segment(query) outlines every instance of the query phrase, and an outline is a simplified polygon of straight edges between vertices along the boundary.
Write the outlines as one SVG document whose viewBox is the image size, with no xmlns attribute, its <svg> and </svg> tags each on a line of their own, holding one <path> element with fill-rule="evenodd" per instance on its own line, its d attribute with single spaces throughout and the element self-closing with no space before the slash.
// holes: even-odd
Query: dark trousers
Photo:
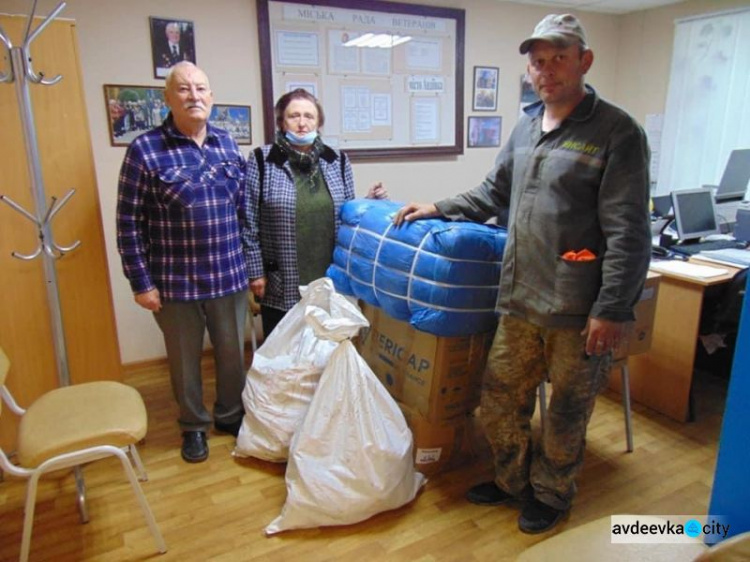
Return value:
<svg viewBox="0 0 750 562">
<path fill-rule="evenodd" d="M 284 317 L 287 312 L 274 308 L 261 305 L 261 317 L 264 336 L 264 340 L 267 339 L 270 334 L 273 330 Z"/>
<path fill-rule="evenodd" d="M 179 425 L 183 431 L 207 431 L 210 426 L 212 419 L 203 402 L 201 363 L 204 335 L 206 328 L 214 348 L 214 358 L 216 370 L 216 401 L 213 406 L 213 420 L 227 425 L 241 419 L 244 414 L 242 395 L 245 383 L 244 348 L 244 335 L 248 301 L 247 290 L 223 297 L 189 302 L 164 302 L 161 310 L 153 314 L 164 336 L 169 366 L 172 390 L 179 407 Z"/>
</svg>

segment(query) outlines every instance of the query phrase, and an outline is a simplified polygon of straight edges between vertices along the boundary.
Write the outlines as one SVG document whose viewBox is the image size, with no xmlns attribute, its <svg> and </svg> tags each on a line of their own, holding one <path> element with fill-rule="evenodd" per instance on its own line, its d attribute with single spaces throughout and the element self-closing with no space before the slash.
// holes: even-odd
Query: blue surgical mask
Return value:
<svg viewBox="0 0 750 562">
<path fill-rule="evenodd" d="M 300 146 L 306 146 L 312 144 L 318 135 L 317 131 L 313 130 L 301 136 L 297 135 L 290 131 L 286 131 L 285 134 L 286 139 L 293 145 Z"/>
</svg>

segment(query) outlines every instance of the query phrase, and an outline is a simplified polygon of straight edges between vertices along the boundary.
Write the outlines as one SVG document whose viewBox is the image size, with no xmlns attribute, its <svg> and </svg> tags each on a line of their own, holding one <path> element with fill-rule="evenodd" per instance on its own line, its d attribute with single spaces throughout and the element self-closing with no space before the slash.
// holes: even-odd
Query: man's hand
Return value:
<svg viewBox="0 0 750 562">
<path fill-rule="evenodd" d="M 134 298 L 137 304 L 147 310 L 154 312 L 158 312 L 162 307 L 160 296 L 158 289 L 153 289 L 143 293 L 135 294 Z"/>
<path fill-rule="evenodd" d="M 393 222 L 395 226 L 400 226 L 405 221 L 409 222 L 420 219 L 440 217 L 441 214 L 433 203 L 428 204 L 412 202 L 401 208 L 394 217 Z"/>
<path fill-rule="evenodd" d="M 261 277 L 250 281 L 250 289 L 254 296 L 261 299 L 264 298 L 267 281 L 266 277 Z"/>
<path fill-rule="evenodd" d="M 585 353 L 590 356 L 593 355 L 601 356 L 611 351 L 615 351 L 624 341 L 632 327 L 632 322 L 616 322 L 599 318 L 589 317 L 586 328 L 580 333 L 586 337 Z"/>
<path fill-rule="evenodd" d="M 388 191 L 383 185 L 381 181 L 372 185 L 368 191 L 366 198 L 373 199 L 388 199 L 389 195 Z"/>
</svg>

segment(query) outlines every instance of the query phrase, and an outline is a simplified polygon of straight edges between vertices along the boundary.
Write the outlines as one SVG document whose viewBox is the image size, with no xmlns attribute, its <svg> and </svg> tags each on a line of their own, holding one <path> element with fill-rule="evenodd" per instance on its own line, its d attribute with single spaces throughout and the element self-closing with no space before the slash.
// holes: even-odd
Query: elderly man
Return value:
<svg viewBox="0 0 750 562">
<path fill-rule="evenodd" d="M 245 161 L 236 143 L 228 133 L 207 123 L 214 99 L 206 74 L 191 62 L 181 62 L 172 67 L 166 79 L 165 100 L 171 112 L 161 125 L 136 138 L 129 146 L 120 172 L 117 214 L 117 240 L 125 274 L 130 283 L 138 305 L 152 312 L 164 336 L 173 392 L 179 406 L 179 425 L 183 432 L 182 457 L 186 462 L 201 462 L 209 456 L 206 435 L 212 419 L 203 402 L 201 370 L 202 345 L 206 327 L 213 345 L 216 368 L 216 401 L 213 407 L 213 420 L 216 430 L 237 435 L 244 413 L 241 396 L 245 380 L 244 357 L 244 326 L 246 319 L 248 276 L 243 243 L 247 233 L 244 212 L 245 182 Z"/>
<path fill-rule="evenodd" d="M 575 480 L 583 461 L 586 429 L 597 395 L 609 374 L 612 352 L 626 335 L 646 275 L 650 258 L 648 148 L 643 130 L 626 112 L 600 98 L 583 80 L 594 60 L 580 23 L 573 15 L 547 15 L 520 46 L 520 53 L 528 55 L 527 69 L 540 101 L 528 106 L 496 160 L 496 165 L 479 186 L 464 194 L 432 204 L 412 203 L 401 209 L 393 221 L 397 224 L 421 218 L 443 216 L 453 220 L 485 221 L 508 212 L 508 236 L 503 262 L 498 305 L 501 320 L 490 352 L 481 397 L 481 419 L 494 455 L 495 480 L 474 486 L 466 495 L 469 501 L 486 506 L 522 501 L 519 530 L 536 534 L 553 528 L 568 512 L 576 490 Z M 538 384 L 549 378 L 554 388 L 541 442 L 533 445 L 530 426 Z"/>
<path fill-rule="evenodd" d="M 167 40 L 164 61 L 165 62 L 164 66 L 170 67 L 182 60 L 185 54 L 182 50 L 180 42 L 181 34 L 180 25 L 176 22 L 170 22 L 165 27 L 165 35 Z"/>
</svg>

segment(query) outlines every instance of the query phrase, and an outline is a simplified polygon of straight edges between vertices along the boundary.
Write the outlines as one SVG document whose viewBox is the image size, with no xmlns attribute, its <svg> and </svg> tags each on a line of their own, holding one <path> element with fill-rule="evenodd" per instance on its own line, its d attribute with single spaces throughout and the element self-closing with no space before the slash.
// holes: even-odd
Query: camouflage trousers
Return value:
<svg viewBox="0 0 750 562">
<path fill-rule="evenodd" d="M 600 357 L 584 355 L 585 340 L 578 329 L 544 328 L 508 315 L 503 315 L 490 350 L 481 395 L 481 421 L 493 453 L 497 485 L 506 492 L 518 497 L 533 496 L 540 501 L 557 509 L 568 509 L 576 492 L 575 479 L 583 462 L 586 428 L 594 407 L 596 396 L 606 384 L 611 365 L 611 354 Z M 535 408 L 538 385 L 548 379 L 553 385 L 541 442 L 532 443 L 531 421 Z"/>
</svg>

